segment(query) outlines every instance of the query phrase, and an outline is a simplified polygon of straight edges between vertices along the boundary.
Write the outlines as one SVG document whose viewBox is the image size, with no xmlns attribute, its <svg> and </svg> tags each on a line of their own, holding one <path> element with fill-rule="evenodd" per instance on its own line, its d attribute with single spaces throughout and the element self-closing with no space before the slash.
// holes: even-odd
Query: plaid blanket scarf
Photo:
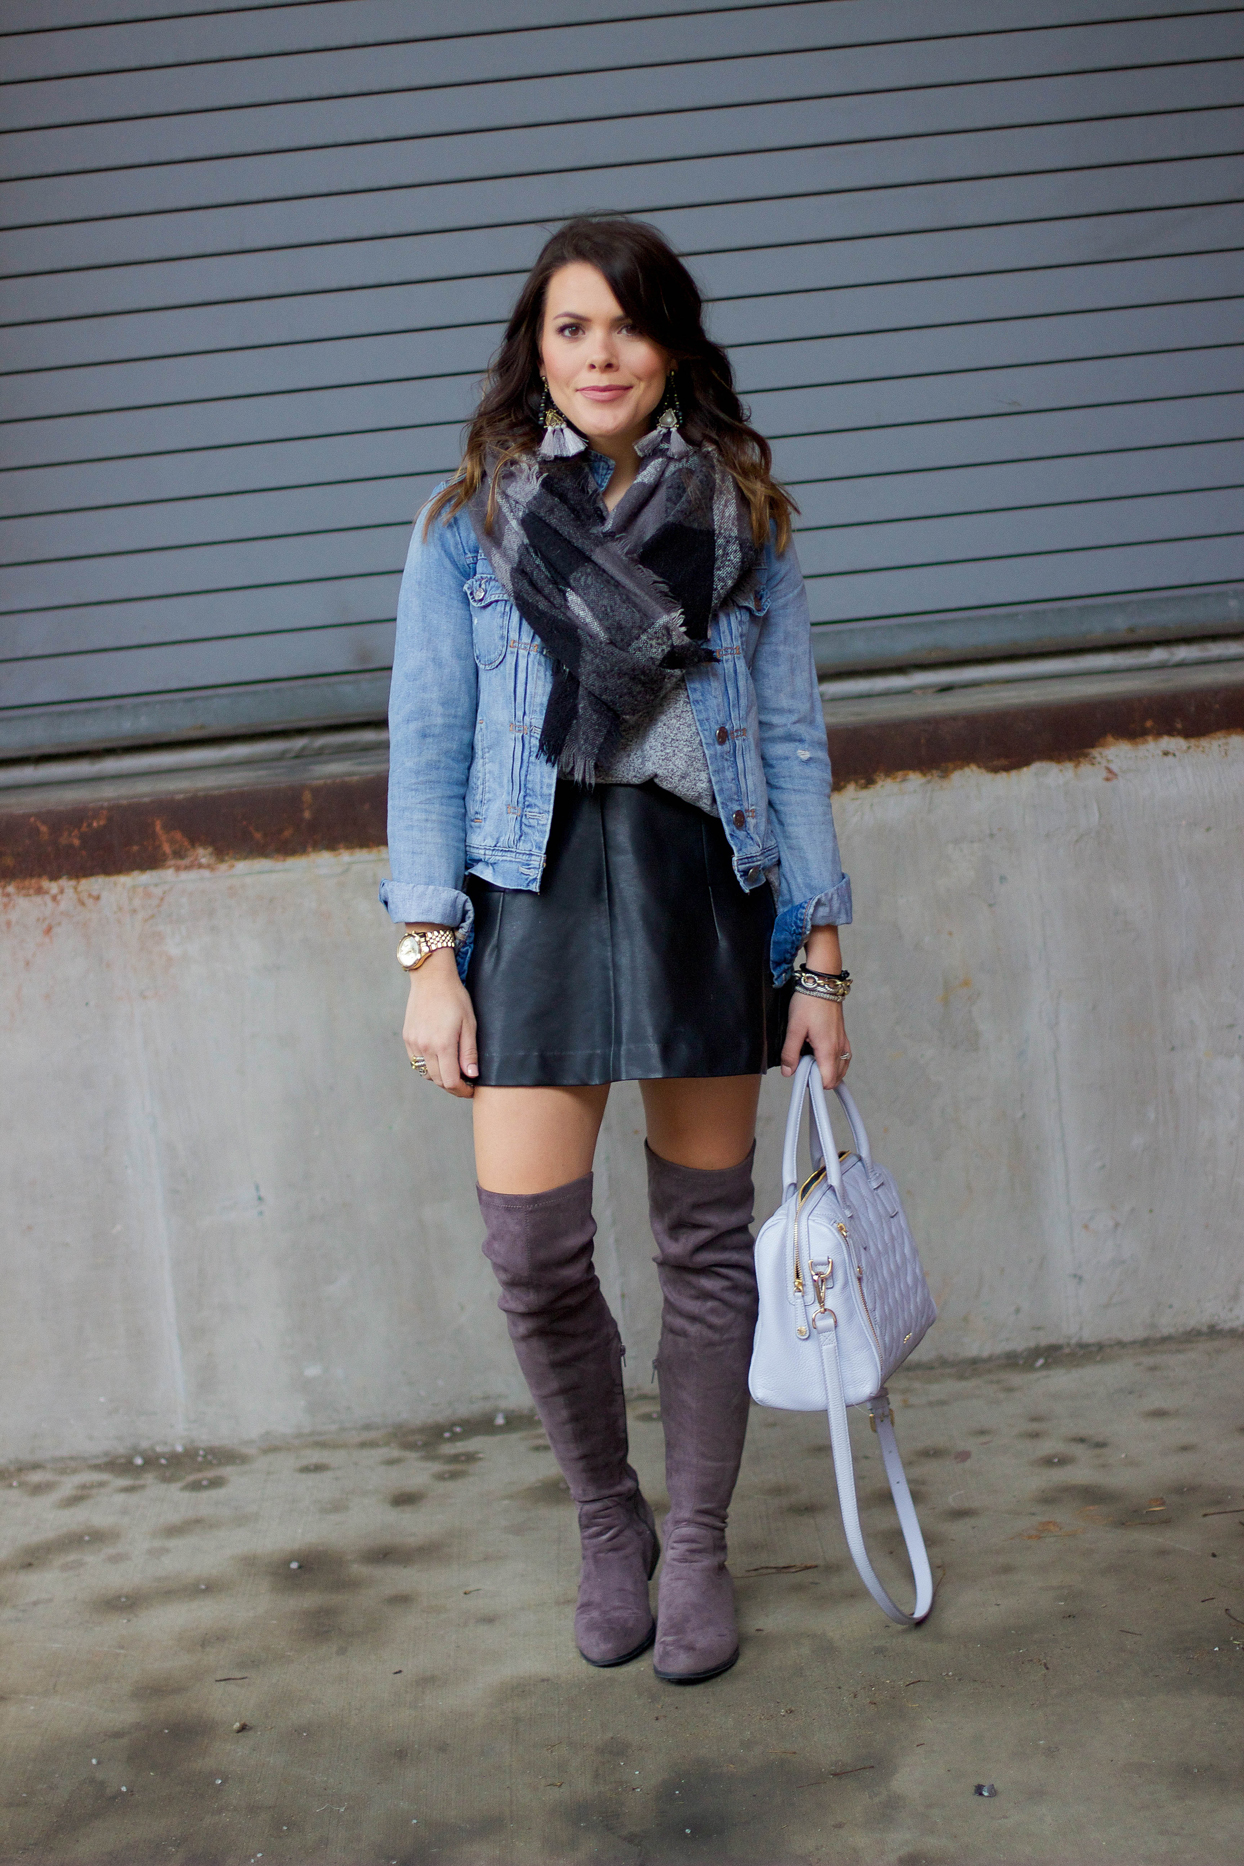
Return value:
<svg viewBox="0 0 1244 1866">
<path fill-rule="evenodd" d="M 640 472 L 612 512 L 607 512 L 587 459 L 586 443 L 568 427 L 566 458 L 523 458 L 505 468 L 497 484 L 491 533 L 485 526 L 490 483 L 486 480 L 467 508 L 495 576 L 554 660 L 554 674 L 539 749 L 565 775 L 590 785 L 598 763 L 608 759 L 622 728 L 648 712 L 688 668 L 713 659 L 707 640 L 710 618 L 753 572 L 759 560 L 746 501 L 714 448 L 691 448 L 676 430 L 656 429 L 639 442 Z"/>
</svg>

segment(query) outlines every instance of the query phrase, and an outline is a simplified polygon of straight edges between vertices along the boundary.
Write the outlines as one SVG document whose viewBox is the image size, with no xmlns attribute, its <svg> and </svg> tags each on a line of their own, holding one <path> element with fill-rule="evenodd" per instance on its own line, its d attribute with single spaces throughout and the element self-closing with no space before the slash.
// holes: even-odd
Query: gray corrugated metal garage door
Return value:
<svg viewBox="0 0 1244 1866">
<path fill-rule="evenodd" d="M 1223 627 L 1244 580 L 1241 169 L 1244 25 L 1240 8 L 1129 0 L 776 0 L 744 6 L 621 0 L 367 0 L 233 6 L 42 0 L 34 32 L 26 5 L 3 4 L 4 439 L 1 754 L 371 717 L 382 711 L 398 573 L 416 504 L 456 459 L 460 427 L 511 297 L 548 224 L 583 208 L 627 209 L 653 219 L 691 259 L 753 410 L 803 508 L 799 544 L 829 664 L 1026 647 L 1055 641 Z"/>
</svg>

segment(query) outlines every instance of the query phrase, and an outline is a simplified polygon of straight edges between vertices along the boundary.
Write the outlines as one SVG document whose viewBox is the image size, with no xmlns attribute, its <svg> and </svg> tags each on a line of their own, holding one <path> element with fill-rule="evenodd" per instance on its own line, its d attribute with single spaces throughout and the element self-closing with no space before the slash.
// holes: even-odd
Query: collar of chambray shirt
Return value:
<svg viewBox="0 0 1244 1866">
<path fill-rule="evenodd" d="M 588 463 L 598 489 L 603 493 L 614 471 L 615 462 L 610 458 L 589 447 L 588 452 Z"/>
</svg>

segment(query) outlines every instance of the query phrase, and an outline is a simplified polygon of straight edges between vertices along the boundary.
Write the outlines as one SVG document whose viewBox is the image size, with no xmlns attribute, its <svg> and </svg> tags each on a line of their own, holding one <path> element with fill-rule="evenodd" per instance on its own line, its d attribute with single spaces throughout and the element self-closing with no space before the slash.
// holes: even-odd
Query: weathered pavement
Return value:
<svg viewBox="0 0 1244 1866">
<path fill-rule="evenodd" d="M 1224 1865 L 1239 1859 L 1244 1604 L 1244 1341 L 1221 1339 L 1047 1357 L 1045 1363 L 909 1372 L 894 1383 L 901 1441 L 941 1585 L 931 1622 L 916 1633 L 890 1627 L 859 1586 L 841 1538 L 823 1420 L 756 1410 L 731 1531 L 744 1649 L 734 1672 L 694 1691 L 661 1686 L 645 1659 L 614 1673 L 588 1669 L 569 1640 L 576 1564 L 572 1511 L 531 1418 L 479 1419 L 266 1449 L 146 1450 L 111 1461 L 5 1471 L 0 1510 L 0 1860 L 64 1866 L 316 1866 L 747 1862 L 751 1866 L 965 1866 L 1022 1862 Z M 858 1436 L 868 1521 L 891 1576 L 898 1550 L 867 1425 Z M 634 1456 L 655 1503 L 660 1495 L 661 1432 L 652 1398 L 632 1404 Z"/>
</svg>

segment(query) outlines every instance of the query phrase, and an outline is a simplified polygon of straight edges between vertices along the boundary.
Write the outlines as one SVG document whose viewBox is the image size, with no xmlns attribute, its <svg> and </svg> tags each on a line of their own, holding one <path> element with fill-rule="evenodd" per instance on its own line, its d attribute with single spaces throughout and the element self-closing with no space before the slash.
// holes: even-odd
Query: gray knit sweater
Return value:
<svg viewBox="0 0 1244 1866">
<path fill-rule="evenodd" d="M 596 779 L 601 783 L 636 785 L 651 781 L 711 815 L 719 815 L 705 754 L 683 677 L 652 711 L 625 730 L 611 759 L 597 768 Z"/>
</svg>

